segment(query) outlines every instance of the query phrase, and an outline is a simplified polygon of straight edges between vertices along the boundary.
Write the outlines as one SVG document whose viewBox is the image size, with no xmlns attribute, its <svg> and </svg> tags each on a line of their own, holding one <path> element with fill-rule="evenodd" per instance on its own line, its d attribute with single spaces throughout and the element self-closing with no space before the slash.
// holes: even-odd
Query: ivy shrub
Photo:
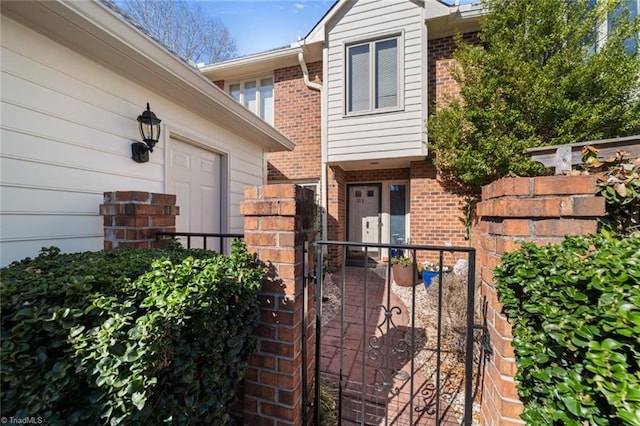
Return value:
<svg viewBox="0 0 640 426">
<path fill-rule="evenodd" d="M 496 286 L 504 311 L 513 327 L 513 346 L 516 354 L 518 391 L 524 406 L 522 417 L 526 424 L 565 425 L 640 424 L 640 237 L 632 235 L 619 240 L 600 234 L 595 236 L 567 237 L 562 244 L 539 247 L 532 243 L 524 243 L 521 249 L 504 255 L 502 266 L 495 270 Z"/>
<path fill-rule="evenodd" d="M 36 259 L 25 259 L 0 270 L 1 332 L 1 413 L 3 417 L 40 417 L 50 424 L 221 424 L 229 424 L 233 400 L 255 343 L 250 333 L 259 319 L 257 294 L 265 269 L 247 251 L 243 242 L 234 240 L 230 256 L 202 250 L 189 250 L 174 246 L 167 250 L 116 249 L 111 251 L 62 254 L 55 248 L 44 249 Z"/>
</svg>

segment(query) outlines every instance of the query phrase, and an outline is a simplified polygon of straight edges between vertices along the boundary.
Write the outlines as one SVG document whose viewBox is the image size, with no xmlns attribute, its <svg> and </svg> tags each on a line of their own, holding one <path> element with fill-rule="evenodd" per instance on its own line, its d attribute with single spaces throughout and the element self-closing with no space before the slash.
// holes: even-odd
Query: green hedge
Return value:
<svg viewBox="0 0 640 426">
<path fill-rule="evenodd" d="M 527 242 L 520 250 L 503 255 L 503 265 L 495 271 L 496 285 L 505 312 L 513 326 L 513 345 L 516 353 L 518 391 L 525 408 L 521 418 L 528 424 L 581 425 L 585 424 L 608 425 L 621 424 L 640 425 L 640 237 L 628 237 L 621 240 L 599 236 L 567 237 L 562 244 L 539 247 Z"/>
<path fill-rule="evenodd" d="M 225 424 L 229 422 L 232 403 L 254 345 L 251 333 L 259 318 L 257 294 L 265 270 L 247 252 L 243 242 L 234 241 L 230 255 L 173 247 L 167 250 L 144 250 L 118 249 L 106 252 L 62 254 L 55 248 L 44 249 L 39 257 L 18 262 L 0 270 L 1 332 L 1 413 L 3 417 L 40 417 L 49 424 L 195 424 Z"/>
</svg>

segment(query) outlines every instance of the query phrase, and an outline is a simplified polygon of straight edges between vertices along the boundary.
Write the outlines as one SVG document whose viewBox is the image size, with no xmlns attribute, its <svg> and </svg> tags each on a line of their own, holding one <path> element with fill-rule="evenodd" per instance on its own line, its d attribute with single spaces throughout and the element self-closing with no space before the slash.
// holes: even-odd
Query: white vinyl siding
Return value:
<svg viewBox="0 0 640 426">
<path fill-rule="evenodd" d="M 253 79 L 230 83 L 227 90 L 229 94 L 251 111 L 273 126 L 274 118 L 273 77 L 265 77 L 265 78 Z"/>
<path fill-rule="evenodd" d="M 223 200 L 224 209 L 228 210 L 228 232 L 242 232 L 243 222 L 239 209 L 245 185 L 262 185 L 264 176 L 263 149 L 174 103 L 171 99 L 163 98 L 138 83 L 123 77 L 3 15 L 1 19 L 1 66 L 0 139 L 2 146 L 0 153 L 0 267 L 28 256 L 35 257 L 41 247 L 55 245 L 65 252 L 103 249 L 103 218 L 98 214 L 104 191 L 131 190 L 165 193 L 165 153 L 169 134 L 178 129 L 188 129 L 189 138 L 227 157 L 227 199 Z M 148 163 L 138 164 L 131 159 L 131 143 L 139 140 L 137 117 L 145 108 L 147 102 L 162 121 L 161 141 L 156 145 Z"/>
<path fill-rule="evenodd" d="M 326 97 L 327 101 L 327 162 L 335 162 L 390 158 L 417 157 L 425 154 L 425 122 L 427 73 L 424 64 L 427 39 L 422 39 L 425 34 L 421 8 L 411 1 L 360 0 L 348 4 L 327 27 Z M 381 77 L 376 84 L 375 74 Z M 385 86 L 383 82 L 396 82 Z"/>
</svg>

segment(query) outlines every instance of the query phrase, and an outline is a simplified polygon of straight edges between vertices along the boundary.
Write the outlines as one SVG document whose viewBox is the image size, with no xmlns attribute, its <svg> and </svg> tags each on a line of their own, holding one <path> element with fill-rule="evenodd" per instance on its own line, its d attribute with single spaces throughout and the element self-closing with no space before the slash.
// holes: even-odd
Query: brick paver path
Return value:
<svg viewBox="0 0 640 426">
<path fill-rule="evenodd" d="M 338 380 L 342 366 L 343 388 L 342 424 L 391 425 L 435 425 L 435 387 L 415 365 L 413 373 L 409 347 L 407 343 L 411 341 L 409 323 L 408 310 L 386 283 L 386 266 L 366 269 L 359 267 L 345 267 L 344 294 L 343 299 L 344 309 L 322 328 L 320 369 L 326 375 Z M 446 404 L 441 403 L 441 425 L 458 424 L 446 411 Z M 342 286 L 342 271 L 334 273 L 332 279 L 338 286 Z M 413 375 L 413 388 L 410 380 Z"/>
</svg>

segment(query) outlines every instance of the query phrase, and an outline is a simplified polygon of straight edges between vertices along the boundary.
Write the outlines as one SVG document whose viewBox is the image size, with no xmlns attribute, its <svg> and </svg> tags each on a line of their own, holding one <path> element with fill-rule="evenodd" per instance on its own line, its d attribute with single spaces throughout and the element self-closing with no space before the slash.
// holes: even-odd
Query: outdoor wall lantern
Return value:
<svg viewBox="0 0 640 426">
<path fill-rule="evenodd" d="M 155 145 L 158 142 L 160 133 L 160 124 L 161 120 L 150 110 L 149 102 L 145 111 L 137 117 L 140 127 L 140 131 L 141 137 L 144 142 L 136 142 L 131 145 L 132 149 L 132 159 L 139 163 L 144 163 L 149 161 L 149 152 L 152 152 Z"/>
</svg>

